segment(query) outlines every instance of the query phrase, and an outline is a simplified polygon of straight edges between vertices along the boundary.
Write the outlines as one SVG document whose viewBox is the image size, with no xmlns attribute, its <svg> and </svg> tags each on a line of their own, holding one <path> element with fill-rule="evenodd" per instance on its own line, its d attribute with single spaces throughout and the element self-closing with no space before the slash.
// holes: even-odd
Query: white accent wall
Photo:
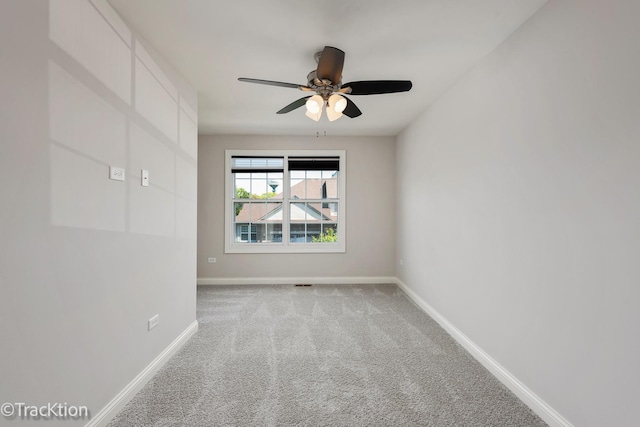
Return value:
<svg viewBox="0 0 640 427">
<path fill-rule="evenodd" d="M 634 0 L 552 0 L 493 52 L 468 73 L 397 138 L 397 240 L 396 269 L 398 278 L 545 402 L 576 426 L 637 425 L 637 400 L 640 395 L 640 141 L 640 25 L 640 3 Z"/>
<path fill-rule="evenodd" d="M 0 135 L 0 340 L 2 347 L 0 402 L 23 402 L 31 406 L 60 402 L 87 406 L 94 417 L 195 321 L 197 153 L 197 93 L 123 22 L 105 0 L 71 0 L 27 1 L 0 1 Z M 109 180 L 109 165 L 125 169 L 125 182 Z M 48 425 L 85 425 L 88 419 L 76 421 L 39 421 Z M 147 331 L 147 320 L 158 313 L 160 321 L 155 330 Z M 149 187 L 141 186 L 141 169 L 149 170 Z"/>
<path fill-rule="evenodd" d="M 198 277 L 201 284 L 237 283 L 287 283 L 301 279 L 315 282 L 337 278 L 341 281 L 391 281 L 394 275 L 394 264 L 395 184 L 395 137 L 351 137 L 251 136 L 201 135 L 199 140 L 198 195 Z M 224 254 L 224 209 L 225 149 L 252 150 L 346 150 L 346 253 L 306 254 Z M 208 258 L 216 258 L 217 263 L 208 263 Z"/>
</svg>

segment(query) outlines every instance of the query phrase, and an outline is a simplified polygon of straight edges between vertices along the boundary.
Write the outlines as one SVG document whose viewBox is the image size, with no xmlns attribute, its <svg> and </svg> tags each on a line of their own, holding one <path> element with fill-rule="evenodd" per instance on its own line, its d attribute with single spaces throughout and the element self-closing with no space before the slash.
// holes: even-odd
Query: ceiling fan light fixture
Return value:
<svg viewBox="0 0 640 427">
<path fill-rule="evenodd" d="M 319 95 L 314 95 L 306 101 L 306 106 L 307 112 L 313 115 L 320 113 L 321 116 L 322 109 L 324 102 L 323 98 Z"/>
<path fill-rule="evenodd" d="M 337 113 L 342 113 L 345 109 L 347 105 L 347 99 L 342 96 L 334 93 L 329 97 L 328 102 L 330 109 L 331 109 Z"/>
<path fill-rule="evenodd" d="M 355 81 L 342 84 L 342 73 L 345 56 L 345 52 L 335 47 L 325 46 L 323 50 L 314 56 L 318 66 L 308 74 L 306 85 L 241 77 L 237 80 L 245 82 L 296 89 L 305 91 L 308 95 L 293 102 L 276 112 L 276 114 L 288 113 L 305 105 L 307 117 L 315 121 L 319 121 L 322 115 L 322 111 L 326 106 L 328 121 L 334 121 L 344 115 L 350 118 L 359 117 L 362 113 L 358 107 L 349 99 L 345 98 L 341 94 L 362 95 L 371 95 L 397 93 L 409 91 L 412 87 L 412 82 L 408 80 L 377 80 Z"/>
<path fill-rule="evenodd" d="M 328 121 L 334 121 L 338 119 L 343 116 L 343 113 L 341 112 L 336 112 L 329 104 L 326 109 L 328 119 L 330 120 Z"/>
<path fill-rule="evenodd" d="M 316 113 L 311 113 L 310 111 L 306 111 L 305 115 L 315 121 L 319 121 L 322 115 L 322 109 L 321 109 Z"/>
</svg>

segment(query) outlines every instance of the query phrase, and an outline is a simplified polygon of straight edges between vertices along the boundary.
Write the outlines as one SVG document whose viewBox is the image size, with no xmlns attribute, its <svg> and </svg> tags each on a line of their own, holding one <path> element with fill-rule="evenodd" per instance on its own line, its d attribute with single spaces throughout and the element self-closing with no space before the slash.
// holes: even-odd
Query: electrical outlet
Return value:
<svg viewBox="0 0 640 427">
<path fill-rule="evenodd" d="M 215 263 L 217 262 L 216 258 L 211 257 L 209 258 L 208 259 L 208 263 Z"/>
<path fill-rule="evenodd" d="M 159 315 L 157 314 L 148 320 L 148 329 L 149 331 L 156 327 L 159 323 Z"/>
<path fill-rule="evenodd" d="M 149 171 L 147 170 L 142 169 L 141 172 L 141 185 L 146 187 L 149 186 Z"/>
<path fill-rule="evenodd" d="M 124 181 L 125 181 L 125 172 L 124 168 L 114 166 L 110 166 L 109 168 L 110 174 L 109 178 L 113 180 Z"/>
<path fill-rule="evenodd" d="M 399 262 L 400 266 L 403 266 L 404 264 L 404 263 L 403 259 L 400 259 Z"/>
</svg>

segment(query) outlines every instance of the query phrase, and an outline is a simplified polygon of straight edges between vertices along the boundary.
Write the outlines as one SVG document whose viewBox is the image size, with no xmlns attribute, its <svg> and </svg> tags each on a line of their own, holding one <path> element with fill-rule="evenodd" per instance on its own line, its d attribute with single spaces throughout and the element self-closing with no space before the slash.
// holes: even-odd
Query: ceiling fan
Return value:
<svg viewBox="0 0 640 427">
<path fill-rule="evenodd" d="M 333 121 L 344 115 L 351 118 L 359 117 L 362 113 L 352 101 L 344 96 L 345 94 L 356 95 L 368 95 L 393 93 L 409 91 L 412 87 L 412 82 L 408 80 L 384 80 L 356 81 L 342 84 L 342 72 L 345 54 L 342 50 L 326 45 L 321 52 L 317 52 L 314 57 L 318 65 L 316 69 L 311 71 L 307 77 L 308 83 L 305 85 L 240 77 L 238 81 L 297 89 L 307 92 L 315 92 L 315 95 L 310 95 L 299 99 L 279 110 L 277 114 L 287 113 L 305 105 L 307 117 L 319 122 L 325 103 L 328 120 Z"/>
</svg>

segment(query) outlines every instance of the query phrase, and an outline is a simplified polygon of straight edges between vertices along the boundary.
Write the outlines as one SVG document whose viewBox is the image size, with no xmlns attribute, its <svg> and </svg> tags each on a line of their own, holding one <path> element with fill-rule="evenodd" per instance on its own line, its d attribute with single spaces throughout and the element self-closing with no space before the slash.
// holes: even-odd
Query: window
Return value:
<svg viewBox="0 0 640 427">
<path fill-rule="evenodd" d="M 257 229 L 256 225 L 247 225 L 241 224 L 237 226 L 240 228 L 239 233 L 240 240 L 238 241 L 245 242 L 253 242 L 257 241 Z"/>
<path fill-rule="evenodd" d="M 287 152 L 266 150 L 253 151 L 226 150 L 225 253 L 345 252 L 345 152 L 332 150 L 294 151 Z"/>
</svg>

